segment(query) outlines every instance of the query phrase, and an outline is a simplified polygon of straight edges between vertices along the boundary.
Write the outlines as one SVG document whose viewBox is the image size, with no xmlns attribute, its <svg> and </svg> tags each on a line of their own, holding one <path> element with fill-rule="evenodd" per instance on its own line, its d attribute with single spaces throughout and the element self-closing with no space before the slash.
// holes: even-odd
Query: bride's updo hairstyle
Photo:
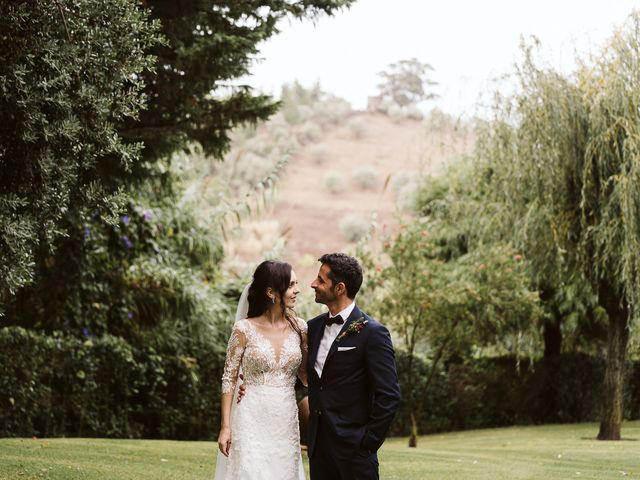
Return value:
<svg viewBox="0 0 640 480">
<path fill-rule="evenodd" d="M 292 266 L 286 262 L 274 260 L 265 260 L 256 269 L 253 275 L 253 280 L 249 288 L 248 295 L 248 318 L 258 317 L 265 313 L 273 304 L 267 293 L 267 288 L 272 288 L 280 300 L 280 305 L 284 316 L 294 330 L 302 337 L 302 333 L 297 323 L 295 312 L 285 307 L 284 296 L 290 285 L 291 279 Z"/>
</svg>

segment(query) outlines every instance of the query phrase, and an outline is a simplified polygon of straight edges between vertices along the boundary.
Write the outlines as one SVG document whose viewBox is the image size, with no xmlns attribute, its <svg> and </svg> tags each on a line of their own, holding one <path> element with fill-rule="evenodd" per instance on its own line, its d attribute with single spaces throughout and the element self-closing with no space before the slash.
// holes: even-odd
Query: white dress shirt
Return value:
<svg viewBox="0 0 640 480">
<path fill-rule="evenodd" d="M 320 378 L 321 377 L 323 368 L 331 346 L 335 339 L 338 335 L 344 324 L 332 324 L 332 325 L 324 327 L 324 333 L 319 345 L 314 367 L 314 368 Z M 355 307 L 355 301 L 348 306 L 336 315 L 328 317 L 333 318 L 339 315 L 342 317 L 345 322 L 349 317 Z"/>
</svg>

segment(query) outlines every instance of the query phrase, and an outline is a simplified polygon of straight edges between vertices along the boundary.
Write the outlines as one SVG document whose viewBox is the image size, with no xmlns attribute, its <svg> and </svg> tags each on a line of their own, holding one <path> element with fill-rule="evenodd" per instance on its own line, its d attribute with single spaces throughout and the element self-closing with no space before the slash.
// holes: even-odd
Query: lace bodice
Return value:
<svg viewBox="0 0 640 480">
<path fill-rule="evenodd" d="M 239 372 L 241 367 L 244 378 L 244 383 L 248 385 L 265 385 L 281 387 L 294 387 L 297 374 L 305 378 L 303 370 L 306 364 L 303 357 L 307 351 L 306 337 L 307 331 L 307 323 L 299 319 L 298 324 L 303 334 L 301 349 L 300 337 L 297 332 L 290 330 L 287 335 L 279 352 L 276 352 L 274 346 L 268 338 L 264 336 L 250 320 L 244 319 L 235 323 L 228 345 L 224 371 L 222 378 L 222 393 L 232 393 L 235 388 Z"/>
</svg>

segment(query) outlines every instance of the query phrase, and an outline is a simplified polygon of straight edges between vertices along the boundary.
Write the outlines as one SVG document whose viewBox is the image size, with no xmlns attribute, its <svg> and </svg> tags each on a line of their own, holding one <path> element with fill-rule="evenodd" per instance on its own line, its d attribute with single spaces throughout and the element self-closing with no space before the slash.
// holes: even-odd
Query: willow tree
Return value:
<svg viewBox="0 0 640 480">
<path fill-rule="evenodd" d="M 531 48 L 525 49 L 525 59 L 517 74 L 520 84 L 519 93 L 502 103 L 496 118 L 487 128 L 477 150 L 478 179 L 487 194 L 489 203 L 503 205 L 501 228 L 510 229 L 515 242 L 521 246 L 539 280 L 551 280 L 555 285 L 584 280 L 590 285 L 608 319 L 608 342 L 599 439 L 619 440 L 623 413 L 623 394 L 626 358 L 631 327 L 640 314 L 640 193 L 637 188 L 640 172 L 640 17 L 634 13 L 594 60 L 583 62 L 573 75 L 567 76 L 535 64 Z"/>
</svg>

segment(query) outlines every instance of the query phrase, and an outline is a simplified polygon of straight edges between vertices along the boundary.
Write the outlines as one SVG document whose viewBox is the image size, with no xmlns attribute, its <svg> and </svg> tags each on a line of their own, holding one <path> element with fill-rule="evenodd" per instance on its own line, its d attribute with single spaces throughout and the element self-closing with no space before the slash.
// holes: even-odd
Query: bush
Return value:
<svg viewBox="0 0 640 480">
<path fill-rule="evenodd" d="M 538 360 L 532 365 L 524 363 L 517 368 L 515 359 L 511 357 L 486 358 L 464 363 L 452 363 L 437 372 L 430 387 L 421 398 L 421 415 L 418 421 L 419 432 L 423 434 L 444 431 L 549 423 L 597 422 L 600 416 L 600 401 L 605 362 L 602 358 L 576 353 L 567 353 L 550 360 Z M 628 363 L 624 419 L 640 419 L 640 361 Z M 401 386 L 406 398 L 411 387 L 421 392 L 430 366 L 422 360 L 414 357 L 415 379 L 410 387 L 407 372 L 408 355 L 399 350 L 396 354 Z M 404 399 L 392 430 L 392 435 L 408 435 L 410 426 L 408 405 Z"/>
<path fill-rule="evenodd" d="M 318 140 L 322 135 L 322 131 L 320 127 L 319 127 L 317 123 L 311 121 L 307 121 L 303 126 L 300 133 L 301 139 L 304 143 L 305 141 L 312 142 Z"/>
<path fill-rule="evenodd" d="M 339 227 L 344 237 L 351 242 L 357 242 L 366 236 L 369 232 L 371 228 L 370 222 L 357 215 L 346 215 L 341 221 Z"/>
<path fill-rule="evenodd" d="M 412 177 L 408 172 L 396 172 L 393 176 L 391 183 L 391 187 L 394 194 L 398 195 L 403 188 L 411 181 Z"/>
<path fill-rule="evenodd" d="M 364 119 L 360 117 L 354 117 L 349 120 L 347 125 L 353 137 L 357 139 L 363 138 L 366 134 L 366 123 Z"/>
<path fill-rule="evenodd" d="M 194 439 L 215 439 L 219 422 L 220 379 L 222 374 L 225 346 L 221 338 L 208 344 L 194 342 L 188 350 L 165 346 L 160 350 L 149 346 L 135 350 L 121 338 L 107 335 L 84 340 L 67 337 L 59 333 L 49 336 L 17 327 L 0 328 L 0 362 L 3 366 L 0 376 L 0 437 L 21 436 L 83 436 Z"/>
<path fill-rule="evenodd" d="M 325 174 L 324 180 L 326 188 L 333 194 L 337 194 L 343 190 L 345 186 L 345 182 L 344 177 L 339 173 L 334 171 L 330 171 Z"/>
<path fill-rule="evenodd" d="M 352 178 L 355 184 L 360 188 L 366 190 L 370 190 L 374 189 L 378 186 L 379 182 L 379 174 L 376 168 L 372 166 L 367 165 L 363 165 L 354 170 L 352 174 Z"/>
<path fill-rule="evenodd" d="M 326 144 L 318 144 L 311 147 L 310 151 L 310 155 L 314 163 L 318 165 L 322 165 L 326 161 L 328 150 Z"/>
<path fill-rule="evenodd" d="M 337 97 L 331 97 L 322 102 L 319 102 L 314 105 L 314 118 L 323 126 L 335 125 L 344 121 L 344 120 L 351 111 L 351 105 L 346 101 Z"/>
</svg>

